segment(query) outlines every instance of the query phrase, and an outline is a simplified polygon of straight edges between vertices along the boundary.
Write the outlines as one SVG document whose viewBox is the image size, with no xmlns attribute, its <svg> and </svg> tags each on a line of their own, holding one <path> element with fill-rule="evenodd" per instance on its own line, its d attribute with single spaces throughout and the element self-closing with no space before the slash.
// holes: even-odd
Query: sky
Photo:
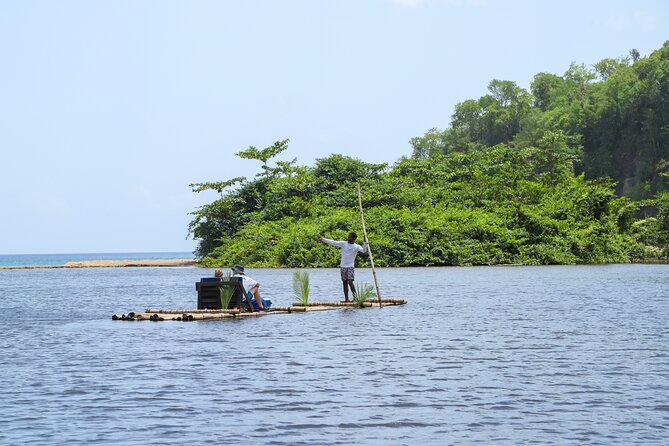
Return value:
<svg viewBox="0 0 669 446">
<path fill-rule="evenodd" d="M 483 96 L 491 79 L 512 80 L 526 89 L 539 71 L 562 75 L 573 61 L 590 66 L 602 59 L 626 56 L 633 47 L 645 57 L 668 40 L 669 3 L 662 0 L 609 1 L 399 0 L 274 0 L 218 1 L 120 0 L 0 1 L 0 254 L 193 251 L 198 243 L 186 233 L 191 211 L 218 198 L 216 192 L 193 193 L 188 184 L 242 177 L 253 179 L 261 163 L 238 158 L 233 154 L 250 146 L 262 148 L 289 137 L 289 149 L 277 158 L 308 165 L 335 152 L 373 163 L 392 163 L 412 153 L 409 140 L 433 128 L 446 129 L 456 103 Z"/>
</svg>

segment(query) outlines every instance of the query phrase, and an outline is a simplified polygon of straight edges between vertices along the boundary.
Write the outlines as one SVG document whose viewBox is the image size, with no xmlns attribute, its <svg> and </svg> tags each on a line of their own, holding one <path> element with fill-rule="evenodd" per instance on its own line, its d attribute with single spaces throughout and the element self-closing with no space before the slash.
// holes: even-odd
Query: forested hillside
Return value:
<svg viewBox="0 0 669 446">
<path fill-rule="evenodd" d="M 476 100 L 471 99 L 457 104 L 450 125 L 444 132 L 434 129 L 412 140 L 414 158 L 424 158 L 436 153 L 444 154 L 454 151 L 465 151 L 505 143 L 520 149 L 534 145 L 548 131 L 562 131 L 567 137 L 569 153 L 583 160 L 576 166 L 577 172 L 584 172 L 587 178 L 607 176 L 615 180 L 617 193 L 637 199 L 648 198 L 668 188 L 667 177 L 661 174 L 669 171 L 669 41 L 648 57 L 641 58 L 636 50 L 632 50 L 629 57 L 614 59 L 604 59 L 590 67 L 573 63 L 562 76 L 545 73 L 536 74 L 528 92 L 511 81 L 492 80 L 488 87 L 489 93 Z"/>
<path fill-rule="evenodd" d="M 197 254 L 205 265 L 229 266 L 237 262 L 252 266 L 337 266 L 339 251 L 318 242 L 319 237 L 343 239 L 349 231 L 361 232 L 355 185 L 361 184 L 367 224 L 376 261 L 380 266 L 605 263 L 630 261 L 669 254 L 669 195 L 667 191 L 669 148 L 669 42 L 645 59 L 633 51 L 629 58 L 602 60 L 591 69 L 573 64 L 563 76 L 541 73 L 536 75 L 529 92 L 508 81 L 491 81 L 488 95 L 457 104 L 450 127 L 443 131 L 434 130 L 411 140 L 414 155 L 391 164 L 371 164 L 337 154 L 318 160 L 314 166 L 299 166 L 296 161 L 275 163 L 272 158 L 288 149 L 288 139 L 260 150 L 252 146 L 236 155 L 259 161 L 259 174 L 252 180 L 236 178 L 219 182 L 192 184 L 194 193 L 215 189 L 221 197 L 196 211 L 188 230 L 199 243 Z"/>
</svg>

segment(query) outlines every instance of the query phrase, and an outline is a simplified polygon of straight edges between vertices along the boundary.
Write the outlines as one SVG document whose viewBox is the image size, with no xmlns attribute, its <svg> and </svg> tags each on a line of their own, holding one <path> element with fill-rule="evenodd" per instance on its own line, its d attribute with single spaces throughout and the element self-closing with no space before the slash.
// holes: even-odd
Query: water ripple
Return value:
<svg viewBox="0 0 669 446">
<path fill-rule="evenodd" d="M 379 280 L 392 294 L 401 295 L 409 276 L 414 282 L 408 306 L 379 309 L 348 310 L 191 324 L 120 323 L 109 320 L 111 313 L 154 307 L 188 308 L 194 305 L 194 282 L 205 272 L 192 268 L 169 269 L 31 270 L 0 271 L 0 310 L 15 317 L 4 322 L 0 344 L 6 359 L 0 381 L 4 397 L 0 407 L 0 444 L 184 444 L 375 444 L 572 444 L 641 445 L 666 444 L 669 421 L 669 303 L 667 265 L 615 265 L 602 267 L 439 268 L 379 269 Z M 291 270 L 256 270 L 252 272 L 278 306 L 292 302 Z M 340 293 L 336 269 L 311 270 L 316 295 L 330 298 Z M 366 281 L 371 272 L 363 269 L 357 273 Z"/>
</svg>

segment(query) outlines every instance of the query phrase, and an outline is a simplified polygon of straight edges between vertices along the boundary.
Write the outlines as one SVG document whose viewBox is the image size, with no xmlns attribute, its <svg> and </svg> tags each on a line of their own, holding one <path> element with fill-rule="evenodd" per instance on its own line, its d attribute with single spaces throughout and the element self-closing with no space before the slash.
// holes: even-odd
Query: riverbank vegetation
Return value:
<svg viewBox="0 0 669 446">
<path fill-rule="evenodd" d="M 296 161 L 271 163 L 273 158 L 287 149 L 288 139 L 261 150 L 252 147 L 236 155 L 260 161 L 260 173 L 252 180 L 237 178 L 224 182 L 191 184 L 194 191 L 216 190 L 221 197 L 195 211 L 189 230 L 199 242 L 197 254 L 207 266 L 241 263 L 253 266 L 292 267 L 337 266 L 339 252 L 318 242 L 320 236 L 343 240 L 349 231 L 361 232 L 355 187 L 360 184 L 375 261 L 379 266 L 603 263 L 624 262 L 668 254 L 669 220 L 668 166 L 669 154 L 669 43 L 645 59 L 633 51 L 629 58 L 601 61 L 590 70 L 573 64 L 564 76 L 537 74 L 529 92 L 508 81 L 491 81 L 488 96 L 457 104 L 451 125 L 444 131 L 433 130 L 412 140 L 413 154 L 392 164 L 373 164 L 336 154 L 317 160 L 314 166 L 299 166 Z M 367 258 L 363 255 L 358 262 L 364 267 Z"/>
</svg>

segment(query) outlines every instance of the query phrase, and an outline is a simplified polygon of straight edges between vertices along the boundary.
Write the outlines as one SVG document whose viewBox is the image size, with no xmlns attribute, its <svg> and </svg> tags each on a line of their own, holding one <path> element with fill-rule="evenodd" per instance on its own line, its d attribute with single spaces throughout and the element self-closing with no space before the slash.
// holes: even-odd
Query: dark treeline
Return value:
<svg viewBox="0 0 669 446">
<path fill-rule="evenodd" d="M 368 228 L 379 266 L 437 265 L 560 264 L 626 262 L 669 253 L 669 195 L 666 191 L 669 126 L 669 43 L 662 48 L 645 59 L 632 50 L 630 58 L 603 60 L 591 70 L 574 63 L 563 77 L 543 73 L 536 76 L 529 92 L 508 81 L 491 81 L 488 96 L 458 104 L 449 127 L 444 131 L 433 130 L 411 141 L 414 157 L 404 158 L 391 165 L 369 163 L 336 154 L 316 161 L 315 166 L 300 166 L 295 162 L 272 162 L 275 156 L 287 149 L 288 139 L 261 150 L 251 147 L 236 155 L 260 161 L 260 173 L 251 182 L 242 178 L 192 185 L 194 191 L 216 190 L 221 197 L 195 211 L 188 230 L 200 242 L 196 253 L 206 266 L 242 263 L 253 266 L 337 266 L 338 252 L 317 242 L 320 236 L 343 239 L 350 230 L 361 232 L 355 185 L 361 184 Z M 654 217 L 641 218 L 642 207 Z"/>
</svg>

